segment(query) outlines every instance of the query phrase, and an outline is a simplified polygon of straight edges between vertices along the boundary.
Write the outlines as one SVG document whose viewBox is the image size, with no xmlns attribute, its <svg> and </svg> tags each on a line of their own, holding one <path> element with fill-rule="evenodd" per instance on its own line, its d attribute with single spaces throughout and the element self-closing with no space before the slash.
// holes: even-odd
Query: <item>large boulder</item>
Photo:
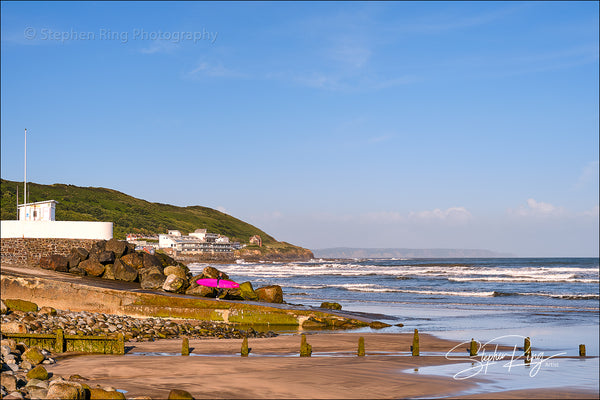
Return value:
<svg viewBox="0 0 600 400">
<path fill-rule="evenodd" d="M 149 289 L 156 290 L 162 288 L 167 278 L 164 274 L 160 273 L 153 273 L 149 275 L 144 275 L 144 277 L 140 279 L 141 288 L 145 289 Z"/>
<path fill-rule="evenodd" d="M 38 304 L 29 301 L 18 299 L 5 299 L 4 302 L 8 309 L 12 311 L 34 312 L 38 312 Z"/>
<path fill-rule="evenodd" d="M 85 271 L 88 275 L 97 277 L 102 275 L 105 271 L 105 266 L 98 261 L 97 261 L 93 259 L 87 259 L 89 260 L 82 261 L 79 265 L 78 269 L 79 268 Z"/>
<path fill-rule="evenodd" d="M 253 301 L 258 300 L 258 296 L 254 290 L 252 286 L 251 282 L 244 282 L 240 284 L 239 289 L 241 297 L 245 300 L 251 300 Z"/>
<path fill-rule="evenodd" d="M 106 279 L 115 280 L 116 279 L 114 273 L 114 264 L 106 264 L 105 266 L 104 273 L 102 276 L 102 278 Z"/>
<path fill-rule="evenodd" d="M 342 308 L 342 307 L 339 303 L 335 302 L 322 302 L 320 306 L 320 308 L 322 308 L 334 310 L 341 310 Z"/>
<path fill-rule="evenodd" d="M 168 292 L 177 292 L 179 293 L 184 291 L 185 289 L 185 280 L 173 274 L 172 274 L 168 276 L 167 277 L 163 285 L 163 290 L 167 291 Z"/>
<path fill-rule="evenodd" d="M 152 267 L 142 268 L 138 270 L 139 281 L 141 282 L 148 276 L 152 274 L 158 274 L 163 275 L 163 269 L 159 267 L 154 266 Z"/>
<path fill-rule="evenodd" d="M 49 256 L 41 257 L 39 261 L 39 265 L 42 269 L 46 269 L 51 270 L 62 272 L 68 272 L 69 268 L 69 263 L 68 259 L 64 256 L 55 254 Z"/>
<path fill-rule="evenodd" d="M 116 400 L 121 399 L 125 400 L 126 398 L 123 393 L 117 391 L 107 390 L 100 388 L 89 388 L 89 400 L 110 400 L 114 399 Z"/>
<path fill-rule="evenodd" d="M 114 275 L 116 280 L 130 281 L 131 282 L 135 281 L 138 276 L 138 270 L 127 264 L 122 262 L 122 258 L 116 260 L 114 264 Z"/>
<path fill-rule="evenodd" d="M 262 287 L 255 290 L 259 301 L 273 303 L 283 303 L 283 295 L 282 288 L 278 285 L 272 285 L 270 286 Z"/>
<path fill-rule="evenodd" d="M 20 322 L 12 321 L 13 322 L 8 322 L 0 324 L 0 331 L 5 334 L 14 333 L 20 334 L 25 333 L 27 333 L 27 329 L 26 325 Z"/>
<path fill-rule="evenodd" d="M 194 397 L 188 392 L 184 390 L 178 389 L 173 389 L 169 392 L 168 399 L 169 400 L 194 400 Z"/>
<path fill-rule="evenodd" d="M 26 376 L 29 380 L 33 379 L 46 380 L 50 377 L 47 371 L 43 365 L 38 365 L 26 373 Z"/>
<path fill-rule="evenodd" d="M 102 240 L 95 242 L 91 247 L 89 253 L 97 255 L 106 250 L 106 240 Z"/>
<path fill-rule="evenodd" d="M 82 400 L 86 398 L 84 387 L 78 382 L 56 380 L 51 382 L 47 394 L 47 399 L 79 400 Z"/>
<path fill-rule="evenodd" d="M 243 297 L 239 288 L 227 288 L 229 289 L 224 289 L 220 296 L 219 297 L 224 299 L 233 300 L 244 300 L 244 297 Z"/>
<path fill-rule="evenodd" d="M 115 259 L 115 253 L 112 251 L 104 251 L 99 254 L 98 255 L 98 260 L 102 265 L 114 263 Z"/>
<path fill-rule="evenodd" d="M 143 262 L 144 260 L 142 254 L 138 252 L 134 252 L 134 253 L 127 254 L 123 256 L 119 259 L 122 263 L 137 270 L 138 269 L 143 268 Z"/>
<path fill-rule="evenodd" d="M 218 278 L 220 274 L 222 274 L 221 279 L 229 279 L 228 275 L 221 271 L 213 267 L 209 266 L 208 266 L 203 269 L 203 278 L 207 278 L 214 279 Z"/>
<path fill-rule="evenodd" d="M 164 268 L 164 275 L 168 276 L 169 275 L 173 274 L 185 280 L 187 280 L 187 272 L 183 267 L 174 265 L 172 266 L 168 266 Z"/>
<path fill-rule="evenodd" d="M 89 251 L 82 247 L 78 247 L 76 248 L 72 248 L 71 250 L 71 254 L 77 254 L 77 255 L 80 259 L 82 261 L 88 258 L 89 256 Z"/>
<path fill-rule="evenodd" d="M 105 250 L 108 251 L 112 251 L 114 254 L 116 258 L 121 257 L 126 254 L 128 250 L 127 243 L 126 241 L 120 241 L 116 239 L 112 238 L 106 242 Z"/>
<path fill-rule="evenodd" d="M 33 365 L 37 365 L 42 363 L 45 359 L 45 357 L 41 350 L 36 347 L 32 347 L 28 349 L 21 355 L 22 360 L 30 362 Z"/>
<path fill-rule="evenodd" d="M 72 268 L 77 268 L 79 264 L 83 260 L 78 253 L 73 251 L 73 248 L 69 256 L 67 257 L 68 261 L 68 266 L 69 270 L 74 269 Z"/>
<path fill-rule="evenodd" d="M 41 315 L 57 316 L 57 310 L 52 307 L 46 306 L 44 306 L 40 308 L 38 312 Z"/>
<path fill-rule="evenodd" d="M 203 297 L 215 297 L 216 293 L 216 292 L 215 288 L 198 285 L 197 284 L 194 286 L 190 286 L 185 292 L 185 294 Z"/>
<path fill-rule="evenodd" d="M 170 265 L 175 265 L 177 264 L 176 260 L 166 254 L 159 251 L 160 252 L 155 252 L 155 256 L 161 261 L 161 266 L 166 267 Z"/>
<path fill-rule="evenodd" d="M 0 385 L 4 387 L 9 393 L 17 390 L 17 377 L 13 375 L 2 373 L 0 379 Z"/>
<path fill-rule="evenodd" d="M 144 252 L 142 253 L 141 253 L 143 260 L 143 267 L 147 268 L 148 267 L 152 267 L 154 266 L 159 267 L 163 267 L 160 259 L 154 255 Z"/>
</svg>

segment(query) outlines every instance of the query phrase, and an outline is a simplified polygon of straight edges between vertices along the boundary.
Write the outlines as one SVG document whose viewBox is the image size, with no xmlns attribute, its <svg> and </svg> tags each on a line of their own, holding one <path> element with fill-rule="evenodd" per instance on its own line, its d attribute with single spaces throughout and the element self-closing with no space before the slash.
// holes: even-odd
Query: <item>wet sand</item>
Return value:
<svg viewBox="0 0 600 400">
<path fill-rule="evenodd" d="M 55 374 L 67 376 L 77 373 L 89 379 L 86 383 L 93 388 L 96 384 L 112 386 L 125 391 L 128 398 L 145 395 L 154 398 L 166 398 L 171 389 L 184 389 L 197 398 L 237 398 L 241 399 L 274 398 L 411 398 L 459 396 L 462 391 L 475 388 L 480 378 L 458 381 L 451 378 L 413 374 L 405 372 L 426 366 L 456 363 L 445 359 L 444 354 L 457 344 L 428 335 L 420 335 L 421 357 L 412 357 L 409 351 L 413 334 L 391 334 L 321 333 L 306 336 L 313 349 L 313 357 L 303 359 L 298 356 L 300 335 L 284 335 L 274 338 L 248 340 L 251 354 L 248 358 L 239 357 L 241 339 L 204 339 L 190 340 L 191 356 L 180 356 L 182 340 L 165 340 L 154 342 L 126 343 L 126 356 L 91 355 L 59 358 L 57 363 L 47 369 Z M 474 395 L 464 398 L 549 398 L 597 398 L 598 394 L 565 388 L 548 390 L 525 390 Z M 355 357 L 359 335 L 365 338 L 366 357 Z M 148 354 L 164 353 L 166 355 L 136 355 L 137 353 Z"/>
</svg>

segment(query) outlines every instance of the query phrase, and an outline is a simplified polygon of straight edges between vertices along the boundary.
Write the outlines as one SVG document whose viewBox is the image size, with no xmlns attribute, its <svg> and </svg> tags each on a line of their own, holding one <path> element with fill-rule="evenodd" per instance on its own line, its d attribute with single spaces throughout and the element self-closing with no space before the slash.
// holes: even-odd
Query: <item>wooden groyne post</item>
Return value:
<svg viewBox="0 0 600 400">
<path fill-rule="evenodd" d="M 366 356 L 365 355 L 365 350 L 364 337 L 360 336 L 358 340 L 358 345 L 357 356 L 362 357 Z"/>
<path fill-rule="evenodd" d="M 189 347 L 189 338 L 185 337 L 182 341 L 182 346 L 181 355 L 184 356 L 189 356 L 190 352 Z"/>
<path fill-rule="evenodd" d="M 586 356 L 586 349 L 585 344 L 580 344 L 579 347 L 579 356 L 584 357 Z"/>
<path fill-rule="evenodd" d="M 419 336 L 418 329 L 415 329 L 414 332 L 413 339 L 413 343 L 411 347 L 412 356 L 419 356 Z"/>
<path fill-rule="evenodd" d="M 478 352 L 478 348 L 477 343 L 472 337 L 471 343 L 470 341 L 469 355 L 472 356 L 477 356 Z"/>
<path fill-rule="evenodd" d="M 248 357 L 249 353 L 248 343 L 248 339 L 246 335 L 243 340 L 242 342 L 241 349 L 241 356 L 244 357 Z"/>
<path fill-rule="evenodd" d="M 302 334 L 301 337 L 300 356 L 301 357 L 311 357 L 312 351 L 312 347 L 311 345 L 307 343 L 305 334 Z"/>
<path fill-rule="evenodd" d="M 527 363 L 531 361 L 532 353 L 531 346 L 531 342 L 529 337 L 526 337 L 524 340 L 524 348 L 525 362 Z"/>
<path fill-rule="evenodd" d="M 57 329 L 56 331 L 55 352 L 60 354 L 64 352 L 64 343 L 65 345 L 64 336 L 64 331 L 61 329 Z"/>
</svg>

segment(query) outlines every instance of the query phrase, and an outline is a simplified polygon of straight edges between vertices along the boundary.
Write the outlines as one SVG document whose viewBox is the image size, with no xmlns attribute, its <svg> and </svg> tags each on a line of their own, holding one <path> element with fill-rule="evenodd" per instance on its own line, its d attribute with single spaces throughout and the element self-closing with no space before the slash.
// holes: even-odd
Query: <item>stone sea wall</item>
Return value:
<svg viewBox="0 0 600 400">
<path fill-rule="evenodd" d="M 72 248 L 78 247 L 89 248 L 99 240 L 93 239 L 67 239 L 45 238 L 2 238 L 0 251 L 2 264 L 37 264 L 41 257 L 45 257 L 54 254 L 58 254 L 68 256 Z"/>
</svg>

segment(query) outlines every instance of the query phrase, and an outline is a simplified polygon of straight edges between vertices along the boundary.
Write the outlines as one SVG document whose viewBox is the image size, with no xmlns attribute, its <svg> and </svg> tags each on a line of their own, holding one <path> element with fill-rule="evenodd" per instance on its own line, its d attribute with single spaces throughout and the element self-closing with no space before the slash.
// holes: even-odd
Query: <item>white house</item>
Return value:
<svg viewBox="0 0 600 400">
<path fill-rule="evenodd" d="M 58 202 L 54 200 L 46 200 L 48 201 L 43 201 L 18 205 L 18 220 L 23 221 L 55 221 L 55 209 Z"/>
</svg>

